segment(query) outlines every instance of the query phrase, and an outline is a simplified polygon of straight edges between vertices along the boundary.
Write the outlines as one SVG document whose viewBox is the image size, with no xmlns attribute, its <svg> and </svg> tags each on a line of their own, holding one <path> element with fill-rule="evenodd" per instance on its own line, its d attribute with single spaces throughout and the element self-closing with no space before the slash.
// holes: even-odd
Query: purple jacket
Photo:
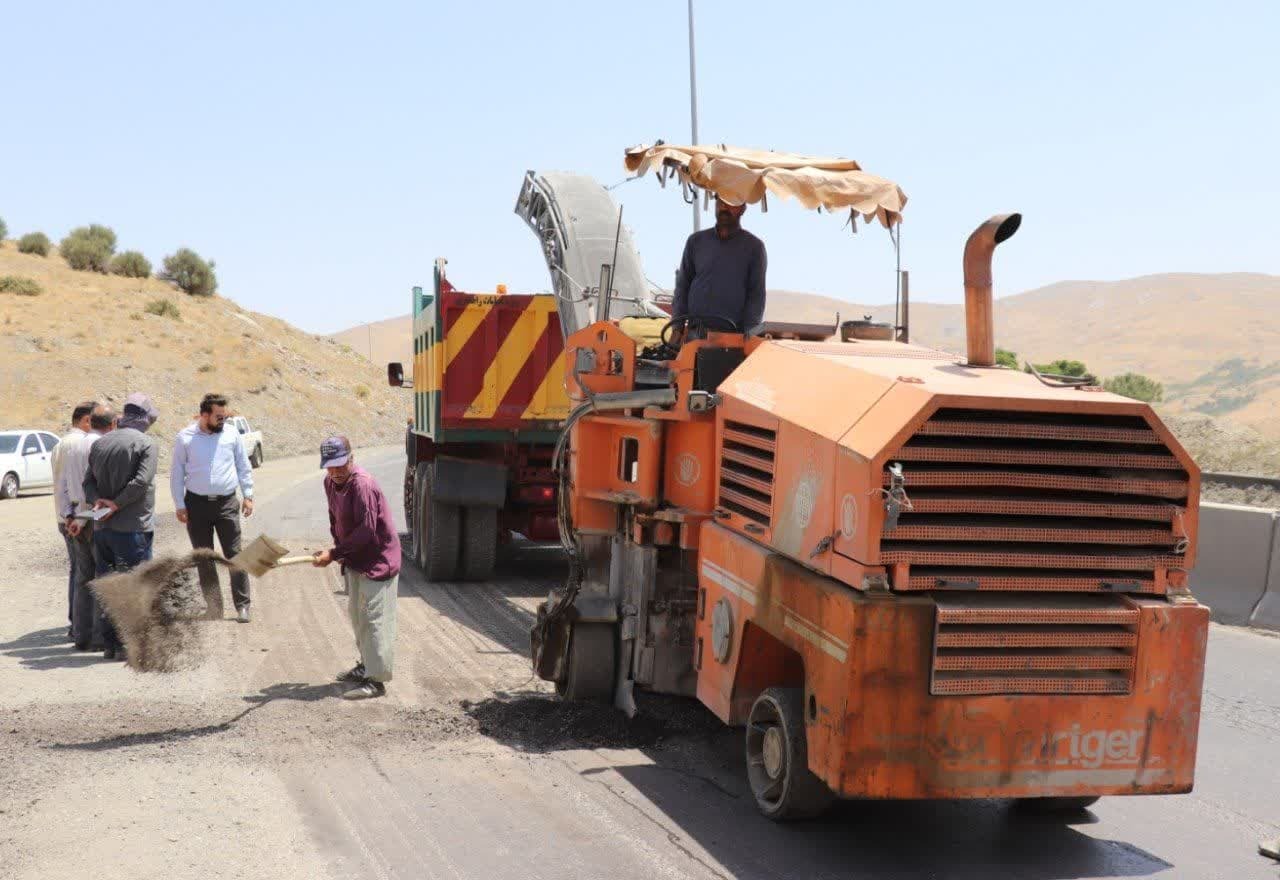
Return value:
<svg viewBox="0 0 1280 880">
<path fill-rule="evenodd" d="M 347 483 L 337 487 L 327 475 L 323 481 L 329 509 L 330 529 L 335 542 L 332 559 L 374 580 L 385 580 L 398 574 L 401 566 L 401 552 L 396 526 L 385 496 L 372 476 L 356 465 Z"/>
</svg>

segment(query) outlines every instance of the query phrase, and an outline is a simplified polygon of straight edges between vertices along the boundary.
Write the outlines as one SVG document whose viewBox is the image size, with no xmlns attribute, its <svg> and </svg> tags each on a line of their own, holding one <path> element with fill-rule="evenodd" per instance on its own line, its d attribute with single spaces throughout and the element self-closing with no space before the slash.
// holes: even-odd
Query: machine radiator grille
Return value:
<svg viewBox="0 0 1280 880">
<path fill-rule="evenodd" d="M 1008 596 L 976 595 L 938 599 L 937 606 L 930 692 L 934 695 L 1050 694 L 1127 694 L 1131 692 L 1137 642 L 1138 610 L 1120 597 L 1084 596 Z"/>
<path fill-rule="evenodd" d="M 719 502 L 721 507 L 763 527 L 768 527 L 771 523 L 776 445 L 776 432 L 770 429 L 733 421 L 726 421 L 724 426 L 719 488 Z"/>
<path fill-rule="evenodd" d="M 894 567 L 895 589 L 1038 590 L 1080 592 L 1157 592 L 1165 586 L 1159 570 L 1183 568 L 1188 533 L 1185 518 L 1191 490 L 1191 476 L 1141 416 L 943 409 L 934 414 L 887 462 L 902 466 L 904 498 L 897 521 L 888 520 L 881 536 L 881 563 Z M 883 478 L 886 489 L 894 487 L 893 476 L 886 467 Z"/>
</svg>

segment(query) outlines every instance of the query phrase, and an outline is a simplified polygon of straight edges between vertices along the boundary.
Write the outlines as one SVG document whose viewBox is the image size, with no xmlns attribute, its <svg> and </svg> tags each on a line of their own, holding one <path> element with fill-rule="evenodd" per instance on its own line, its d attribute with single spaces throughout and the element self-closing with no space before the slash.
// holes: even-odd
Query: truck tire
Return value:
<svg viewBox="0 0 1280 880">
<path fill-rule="evenodd" d="M 1042 797 L 1020 798 L 1017 802 L 1017 807 L 1025 812 L 1039 814 L 1068 813 L 1080 812 L 1091 806 L 1099 800 L 1099 796 L 1057 796 L 1053 797 Z"/>
<path fill-rule="evenodd" d="M 402 552 L 413 564 L 417 564 L 418 558 L 418 541 L 416 524 L 418 518 L 417 509 L 417 488 L 418 484 L 417 469 L 410 462 L 406 467 L 402 483 L 402 497 L 403 509 L 407 528 L 406 533 L 407 542 L 402 548 Z"/>
<path fill-rule="evenodd" d="M 19 481 L 17 475 L 13 473 L 6 473 L 0 483 L 0 499 L 12 499 L 18 494 L 19 486 Z"/>
<path fill-rule="evenodd" d="M 814 817 L 825 811 L 835 798 L 824 782 L 809 770 L 807 759 L 807 740 L 804 725 L 802 689 L 773 687 L 763 691 L 751 708 L 745 734 L 748 779 L 760 813 L 772 820 L 781 821 Z"/>
<path fill-rule="evenodd" d="M 498 537 L 498 512 L 496 508 L 472 506 L 463 509 L 462 535 L 460 580 L 483 581 L 491 578 L 496 564 Z"/>
<path fill-rule="evenodd" d="M 249 458 L 251 468 L 256 469 L 260 467 L 264 460 L 262 448 L 261 444 L 257 444 Z"/>
<path fill-rule="evenodd" d="M 418 565 L 428 581 L 438 582 L 456 580 L 458 572 L 460 527 L 460 509 L 455 505 L 450 505 L 435 501 L 432 496 L 433 465 L 428 464 L 418 466 L 420 476 L 415 521 L 416 537 L 415 546 Z"/>
<path fill-rule="evenodd" d="M 616 626 L 610 622 L 574 623 L 571 629 L 564 681 L 555 683 L 557 692 L 563 699 L 575 702 L 612 703 L 616 676 L 617 650 Z"/>
</svg>

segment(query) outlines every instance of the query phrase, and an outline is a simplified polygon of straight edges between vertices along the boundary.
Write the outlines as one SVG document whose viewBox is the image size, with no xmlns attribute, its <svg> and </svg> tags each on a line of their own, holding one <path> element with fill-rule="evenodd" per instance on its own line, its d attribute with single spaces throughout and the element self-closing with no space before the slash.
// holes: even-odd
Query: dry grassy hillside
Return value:
<svg viewBox="0 0 1280 880">
<path fill-rule="evenodd" d="M 385 373 L 362 356 L 328 337 L 309 335 L 276 318 L 244 310 L 226 298 L 193 298 L 156 279 L 132 279 L 71 270 L 55 252 L 46 258 L 18 253 L 12 241 L 0 243 L 0 274 L 35 278 L 45 293 L 32 297 L 0 293 L 0 428 L 37 427 L 61 433 L 75 401 L 96 397 L 119 403 L 134 390 L 149 393 L 162 413 L 154 429 L 166 457 L 172 436 L 195 415 L 201 395 L 213 389 L 231 395 L 233 407 L 263 431 L 266 456 L 312 451 L 329 432 L 345 432 L 357 446 L 399 442 L 411 404 L 404 393 L 386 386 Z M 180 318 L 148 314 L 143 309 L 154 300 L 172 301 L 180 310 Z"/>
</svg>

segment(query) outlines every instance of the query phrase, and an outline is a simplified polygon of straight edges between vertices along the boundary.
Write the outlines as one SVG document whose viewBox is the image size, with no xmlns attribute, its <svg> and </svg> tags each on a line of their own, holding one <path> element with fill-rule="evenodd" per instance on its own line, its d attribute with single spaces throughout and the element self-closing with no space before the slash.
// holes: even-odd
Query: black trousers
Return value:
<svg viewBox="0 0 1280 880">
<path fill-rule="evenodd" d="M 193 548 L 213 548 L 215 532 L 223 555 L 229 559 L 239 553 L 241 548 L 241 528 L 238 498 L 235 493 L 212 500 L 206 497 L 186 493 L 185 500 L 188 515 L 187 532 Z M 210 617 L 222 617 L 224 604 L 216 564 L 204 561 L 198 568 L 201 585 Z M 238 609 L 250 605 L 249 578 L 246 572 L 233 570 L 230 579 L 234 606 Z"/>
</svg>

